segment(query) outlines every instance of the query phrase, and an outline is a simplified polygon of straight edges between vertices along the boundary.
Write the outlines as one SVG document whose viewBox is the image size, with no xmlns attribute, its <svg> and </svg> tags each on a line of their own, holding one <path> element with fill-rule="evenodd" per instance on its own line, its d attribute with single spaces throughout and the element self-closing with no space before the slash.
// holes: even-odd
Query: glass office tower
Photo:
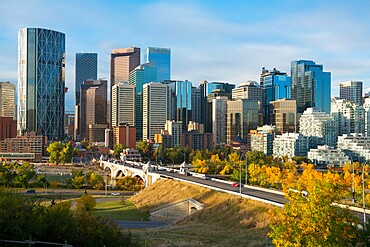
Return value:
<svg viewBox="0 0 370 247">
<path fill-rule="evenodd" d="M 147 62 L 152 62 L 157 68 L 157 81 L 161 82 L 162 81 L 166 80 L 170 80 L 171 76 L 171 49 L 167 48 L 148 47 L 147 50 Z"/>
<path fill-rule="evenodd" d="M 65 34 L 63 33 L 47 29 L 37 28 L 24 28 L 19 31 L 18 42 L 18 134 L 31 131 L 35 131 L 39 134 L 46 135 L 49 140 L 61 140 L 64 136 L 64 121 L 65 99 Z"/>
<path fill-rule="evenodd" d="M 263 117 L 264 124 L 270 124 L 269 107 L 270 102 L 285 98 L 289 99 L 291 96 L 291 79 L 285 72 L 281 72 L 275 68 L 270 71 L 264 68 L 263 66 L 262 71 L 260 78 L 260 84 L 264 91 L 263 94 L 263 101 L 262 105 Z"/>
<path fill-rule="evenodd" d="M 192 118 L 192 82 L 191 82 L 187 80 L 183 81 L 173 81 L 170 85 L 169 83 L 169 87 L 171 90 L 171 94 L 175 96 L 175 102 L 174 109 L 170 110 L 174 110 L 170 117 L 176 121 L 181 121 L 182 123 L 182 131 L 186 131 L 187 130 L 188 122 L 193 119 Z"/>
<path fill-rule="evenodd" d="M 291 98 L 296 99 L 297 103 L 297 107 L 298 113 L 302 113 L 308 108 L 314 107 L 319 109 L 323 112 L 330 113 L 331 103 L 331 72 L 323 72 L 323 65 L 317 65 L 314 61 L 304 60 L 296 60 L 291 62 Z"/>
<path fill-rule="evenodd" d="M 80 102 L 80 99 L 81 85 L 83 85 L 83 81 L 88 80 L 97 80 L 97 76 L 98 54 L 96 53 L 76 53 L 75 74 L 75 103 L 77 106 Z"/>
</svg>

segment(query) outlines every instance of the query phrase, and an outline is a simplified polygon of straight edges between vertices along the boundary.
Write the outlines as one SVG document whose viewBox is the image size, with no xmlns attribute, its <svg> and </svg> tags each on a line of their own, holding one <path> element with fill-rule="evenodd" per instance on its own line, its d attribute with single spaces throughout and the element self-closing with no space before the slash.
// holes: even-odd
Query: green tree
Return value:
<svg viewBox="0 0 370 247">
<path fill-rule="evenodd" d="M 282 209 L 277 209 L 270 226 L 271 230 L 268 234 L 272 239 L 272 242 L 277 246 L 343 246 L 344 242 L 348 246 L 356 241 L 356 237 L 358 234 L 358 218 L 347 209 L 332 205 L 335 202 L 341 201 L 348 190 L 338 174 L 327 173 L 325 174 L 313 170 L 313 165 L 309 165 L 303 172 L 298 181 L 283 185 L 285 194 L 288 201 Z"/>
<path fill-rule="evenodd" d="M 140 190 L 141 186 L 140 182 L 139 184 L 139 179 L 136 177 L 124 176 L 126 177 L 124 177 L 120 179 L 116 182 L 116 188 L 120 190 L 135 191 Z"/>
<path fill-rule="evenodd" d="M 46 189 L 49 184 L 48 182 L 45 174 L 39 174 L 41 175 L 37 176 L 37 181 L 42 184 L 45 189 Z"/>
<path fill-rule="evenodd" d="M 142 156 L 144 158 L 151 159 L 153 152 L 153 148 L 152 144 L 148 143 L 145 139 L 145 141 L 141 141 L 137 143 L 136 147 L 139 152 Z"/>
<path fill-rule="evenodd" d="M 119 159 L 120 157 L 120 153 L 122 153 L 123 149 L 123 145 L 119 143 L 120 144 L 115 144 L 114 147 L 114 152 L 113 154 L 116 159 Z"/>
<path fill-rule="evenodd" d="M 17 173 L 16 182 L 25 188 L 28 188 L 28 184 L 31 179 L 36 177 L 36 173 L 34 169 L 34 165 L 29 163 L 30 162 L 24 162 L 20 165 L 18 165 L 17 169 Z"/>
<path fill-rule="evenodd" d="M 65 144 L 64 144 L 61 151 L 60 150 L 61 161 L 64 165 L 66 163 L 71 163 L 73 156 L 74 156 L 78 154 L 78 150 L 72 146 L 73 145 L 69 142 Z"/>
<path fill-rule="evenodd" d="M 63 145 L 59 140 L 58 142 L 54 142 L 49 145 L 47 149 L 47 153 L 48 152 L 50 156 L 49 157 L 49 161 L 56 164 L 57 165 L 61 163 L 62 161 L 62 154 L 61 154 L 63 149 Z"/>
<path fill-rule="evenodd" d="M 256 164 L 263 165 L 267 163 L 267 157 L 264 152 L 254 150 L 246 153 L 247 155 L 248 164 L 252 164 L 252 163 Z"/>
<path fill-rule="evenodd" d="M 73 187 L 77 188 L 78 189 L 82 188 L 83 185 L 86 184 L 86 178 L 84 174 L 83 170 L 73 169 L 72 172 L 72 183 Z"/>
<path fill-rule="evenodd" d="M 16 163 L 8 163 L 4 161 L 0 165 L 0 185 L 3 186 L 8 187 L 12 186 L 17 175 L 16 172 Z"/>
<path fill-rule="evenodd" d="M 79 211 L 91 211 L 95 208 L 96 204 L 96 200 L 91 196 L 93 195 L 84 195 L 75 201 L 77 202 L 76 209 Z"/>
</svg>

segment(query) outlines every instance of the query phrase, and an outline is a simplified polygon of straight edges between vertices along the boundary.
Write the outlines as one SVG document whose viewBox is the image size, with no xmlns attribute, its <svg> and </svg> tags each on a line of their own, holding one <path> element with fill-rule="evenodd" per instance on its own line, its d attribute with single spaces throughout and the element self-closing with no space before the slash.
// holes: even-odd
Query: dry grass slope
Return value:
<svg viewBox="0 0 370 247">
<path fill-rule="evenodd" d="M 136 231 L 143 238 L 148 240 L 150 246 L 265 246 L 269 222 L 273 207 L 259 202 L 245 199 L 240 200 L 239 197 L 193 185 L 171 180 L 160 180 L 150 186 L 130 199 L 140 210 L 146 211 L 154 209 L 159 206 L 188 198 L 193 198 L 205 205 L 205 209 L 196 213 L 177 223 L 167 228 L 161 229 L 152 229 Z"/>
</svg>

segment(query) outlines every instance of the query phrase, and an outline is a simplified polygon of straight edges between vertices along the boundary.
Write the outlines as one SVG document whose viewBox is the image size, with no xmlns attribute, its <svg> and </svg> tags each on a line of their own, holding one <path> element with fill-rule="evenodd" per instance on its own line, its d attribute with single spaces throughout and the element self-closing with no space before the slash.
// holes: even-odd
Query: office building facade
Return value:
<svg viewBox="0 0 370 247">
<path fill-rule="evenodd" d="M 24 28 L 19 31 L 18 42 L 19 47 L 18 74 L 18 134 L 26 132 L 34 131 L 41 135 L 46 135 L 50 141 L 63 139 L 64 135 L 65 92 L 65 34 L 53 30 L 38 28 Z"/>
<path fill-rule="evenodd" d="M 340 97 L 341 99 L 345 99 L 353 102 L 357 105 L 362 105 L 363 81 L 347 81 L 345 82 L 341 82 L 339 85 L 340 93 Z"/>
<path fill-rule="evenodd" d="M 213 99 L 212 100 L 212 127 L 213 141 L 214 145 L 226 144 L 226 122 L 227 108 L 227 104 L 228 98 L 226 97 L 219 96 Z"/>
<path fill-rule="evenodd" d="M 296 60 L 291 62 L 291 98 L 297 100 L 297 109 L 298 113 L 302 113 L 308 108 L 313 107 L 317 108 L 326 113 L 330 115 L 330 96 L 327 92 L 331 92 L 331 72 L 323 72 L 323 65 L 317 65 L 314 61 L 306 60 Z"/>
<path fill-rule="evenodd" d="M 300 115 L 297 113 L 297 109 L 296 100 L 292 99 L 280 99 L 275 101 L 271 101 L 269 106 L 270 124 L 276 126 L 278 133 L 293 132 L 298 132 L 298 123 Z"/>
<path fill-rule="evenodd" d="M 112 97 L 111 101 L 112 105 L 111 104 L 112 112 L 112 123 L 111 121 L 113 127 L 123 125 L 135 126 L 135 115 L 136 117 L 135 110 L 135 85 L 131 85 L 126 82 L 121 82 L 121 83 L 114 85 L 112 89 Z"/>
<path fill-rule="evenodd" d="M 15 84 L 8 82 L 0 82 L 0 116 L 3 117 L 7 117 L 14 118 L 15 116 Z"/>
<path fill-rule="evenodd" d="M 147 49 L 147 62 L 149 62 L 153 63 L 156 68 L 156 73 L 157 81 L 160 82 L 171 79 L 171 49 L 167 48 L 149 47 Z"/>
</svg>

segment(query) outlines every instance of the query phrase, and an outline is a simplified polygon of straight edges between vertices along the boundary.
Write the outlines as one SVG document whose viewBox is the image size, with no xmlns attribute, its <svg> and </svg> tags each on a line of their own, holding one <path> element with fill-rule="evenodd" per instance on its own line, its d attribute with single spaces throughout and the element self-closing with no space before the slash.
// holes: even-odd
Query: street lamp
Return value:
<svg viewBox="0 0 370 247">
<path fill-rule="evenodd" d="M 351 161 L 352 171 L 352 183 L 351 187 L 352 195 L 352 203 L 355 203 L 355 193 L 354 178 L 354 163 L 352 157 L 350 155 L 346 156 L 349 157 Z"/>
<path fill-rule="evenodd" d="M 241 186 L 242 182 L 241 183 L 242 171 L 241 173 L 242 162 L 243 154 L 247 160 L 247 157 L 245 153 L 243 151 L 240 156 L 239 165 L 239 170 L 240 168 L 239 175 L 239 189 L 240 197 L 242 197 L 242 190 Z M 247 183 L 247 170 L 246 172 L 246 185 Z"/>
<path fill-rule="evenodd" d="M 365 193 L 365 181 L 364 177 L 365 169 L 365 165 L 367 164 L 367 160 L 365 160 L 364 164 L 363 162 L 362 173 L 362 186 L 363 194 L 362 192 L 363 200 L 363 223 L 364 229 L 365 231 L 366 223 L 366 203 L 365 198 L 366 200 Z"/>
</svg>

